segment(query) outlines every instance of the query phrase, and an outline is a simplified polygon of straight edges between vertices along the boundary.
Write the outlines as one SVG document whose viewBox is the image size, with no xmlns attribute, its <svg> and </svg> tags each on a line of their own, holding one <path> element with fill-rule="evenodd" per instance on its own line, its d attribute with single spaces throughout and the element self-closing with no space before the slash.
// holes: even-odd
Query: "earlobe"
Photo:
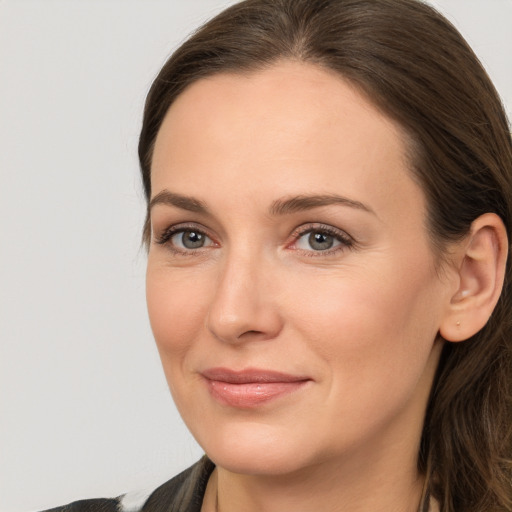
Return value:
<svg viewBox="0 0 512 512">
<path fill-rule="evenodd" d="M 446 341 L 457 342 L 468 339 L 484 327 L 492 313 L 501 293 L 505 274 L 506 262 L 508 251 L 508 241 L 505 227 L 499 216 L 491 213 L 487 213 L 477 218 L 472 224 L 469 234 L 460 244 L 461 251 L 458 257 L 458 273 L 459 285 L 456 291 L 452 296 L 440 328 L 440 334 Z"/>
</svg>

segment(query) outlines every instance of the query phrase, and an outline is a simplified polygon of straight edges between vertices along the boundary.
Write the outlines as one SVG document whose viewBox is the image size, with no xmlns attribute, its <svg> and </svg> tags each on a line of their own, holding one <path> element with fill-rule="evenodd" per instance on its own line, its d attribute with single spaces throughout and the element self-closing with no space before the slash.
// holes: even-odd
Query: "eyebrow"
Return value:
<svg viewBox="0 0 512 512">
<path fill-rule="evenodd" d="M 333 194 L 328 194 L 324 195 L 301 195 L 292 197 L 285 199 L 280 199 L 273 202 L 270 208 L 271 215 L 284 215 L 294 213 L 324 206 L 335 205 L 341 205 L 365 211 L 376 215 L 374 211 L 368 206 L 361 202 L 337 195 Z"/>
<path fill-rule="evenodd" d="M 321 195 L 302 195 L 294 196 L 273 201 L 269 210 L 270 215 L 275 216 L 285 215 L 329 205 L 339 205 L 346 206 L 368 212 L 376 215 L 374 211 L 368 206 L 363 203 L 343 196 L 332 194 L 325 194 Z M 172 206 L 195 213 L 208 214 L 208 208 L 204 202 L 195 198 L 171 192 L 168 190 L 163 190 L 152 198 L 149 205 L 149 209 L 158 204 Z"/>
<path fill-rule="evenodd" d="M 167 190 L 163 190 L 151 199 L 149 206 L 150 211 L 155 205 L 160 204 L 171 206 L 174 206 L 181 209 L 196 213 L 201 213 L 205 214 L 208 213 L 208 209 L 205 204 L 205 203 L 195 198 L 171 192 Z"/>
</svg>

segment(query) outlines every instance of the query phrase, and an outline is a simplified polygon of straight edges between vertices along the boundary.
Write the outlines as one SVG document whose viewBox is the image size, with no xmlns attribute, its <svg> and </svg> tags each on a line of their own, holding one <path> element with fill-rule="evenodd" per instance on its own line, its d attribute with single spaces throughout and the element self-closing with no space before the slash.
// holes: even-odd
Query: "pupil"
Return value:
<svg viewBox="0 0 512 512">
<path fill-rule="evenodd" d="M 202 247 L 204 243 L 204 236 L 200 233 L 192 231 L 185 231 L 182 238 L 183 244 L 186 248 L 192 249 Z"/>
<path fill-rule="evenodd" d="M 312 248 L 319 251 L 324 250 L 330 249 L 333 245 L 334 240 L 332 236 L 324 233 L 314 232 L 309 234 L 309 243 Z"/>
</svg>

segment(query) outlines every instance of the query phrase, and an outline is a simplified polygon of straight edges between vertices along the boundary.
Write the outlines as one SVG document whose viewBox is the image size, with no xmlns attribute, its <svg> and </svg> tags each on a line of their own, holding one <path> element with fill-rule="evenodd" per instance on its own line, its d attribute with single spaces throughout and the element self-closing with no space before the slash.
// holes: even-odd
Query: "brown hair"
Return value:
<svg viewBox="0 0 512 512">
<path fill-rule="evenodd" d="M 459 239 L 467 234 L 473 220 L 483 213 L 494 212 L 503 219 L 510 241 L 512 232 L 512 143 L 507 119 L 497 93 L 479 61 L 458 31 L 433 8 L 417 0 L 245 0 L 230 7 L 202 27 L 173 54 L 154 81 L 147 98 L 139 146 L 139 155 L 145 193 L 148 203 L 151 195 L 151 161 L 155 139 L 169 106 L 187 86 L 203 77 L 222 72 L 247 72 L 263 68 L 282 59 L 292 59 L 315 64 L 338 72 L 364 92 L 375 105 L 401 125 L 409 135 L 413 177 L 421 184 L 428 202 L 428 227 L 435 248 L 441 255 L 448 241 Z M 440 503 L 442 512 L 512 511 L 512 269 L 509 258 L 503 292 L 488 325 L 464 343 L 445 343 L 427 412 L 418 460 L 419 470 L 426 475 L 430 492 Z M 144 241 L 149 242 L 149 215 L 144 227 Z"/>
</svg>

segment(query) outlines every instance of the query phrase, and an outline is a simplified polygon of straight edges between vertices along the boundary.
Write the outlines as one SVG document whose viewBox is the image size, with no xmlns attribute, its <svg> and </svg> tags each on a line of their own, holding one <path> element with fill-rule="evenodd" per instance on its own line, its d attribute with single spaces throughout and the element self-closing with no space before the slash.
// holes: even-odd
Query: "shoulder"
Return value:
<svg viewBox="0 0 512 512">
<path fill-rule="evenodd" d="M 200 461 L 155 489 L 147 492 L 140 492 L 128 493 L 115 498 L 93 499 L 81 500 L 59 507 L 43 511 L 47 512 L 183 512 L 200 512 L 202 502 L 208 479 L 214 468 L 213 463 L 204 456 Z"/>
</svg>

